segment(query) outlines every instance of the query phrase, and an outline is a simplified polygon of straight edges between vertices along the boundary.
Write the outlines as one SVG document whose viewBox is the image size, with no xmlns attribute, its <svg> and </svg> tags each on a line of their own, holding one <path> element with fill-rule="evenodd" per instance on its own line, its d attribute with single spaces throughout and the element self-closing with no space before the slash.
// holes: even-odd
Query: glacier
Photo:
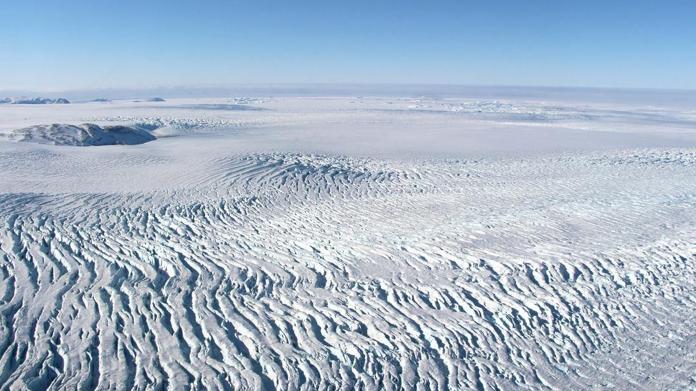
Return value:
<svg viewBox="0 0 696 391">
<path fill-rule="evenodd" d="M 416 97 L 285 97 L 167 99 L 156 104 L 118 100 L 60 105 L 0 105 L 0 324 L 0 389 L 83 389 L 87 390 L 226 389 L 683 389 L 696 386 L 696 108 L 626 102 Z M 82 134 L 86 130 L 126 129 L 148 142 L 92 142 Z"/>
</svg>

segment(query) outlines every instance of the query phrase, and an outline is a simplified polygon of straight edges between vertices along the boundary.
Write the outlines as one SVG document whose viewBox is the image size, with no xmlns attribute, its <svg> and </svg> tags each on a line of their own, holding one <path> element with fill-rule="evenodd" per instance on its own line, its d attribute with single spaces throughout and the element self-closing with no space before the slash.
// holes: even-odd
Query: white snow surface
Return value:
<svg viewBox="0 0 696 391">
<path fill-rule="evenodd" d="M 414 98 L 272 98 L 168 99 L 164 102 L 111 101 L 52 106 L 0 105 L 0 210 L 0 389 L 119 389 L 186 389 L 683 389 L 696 386 L 696 124 L 696 109 L 625 104 Z M 158 139 L 139 145 L 74 146 L 19 142 L 18 133 L 42 140 L 68 139 L 83 123 L 143 130 Z"/>
</svg>

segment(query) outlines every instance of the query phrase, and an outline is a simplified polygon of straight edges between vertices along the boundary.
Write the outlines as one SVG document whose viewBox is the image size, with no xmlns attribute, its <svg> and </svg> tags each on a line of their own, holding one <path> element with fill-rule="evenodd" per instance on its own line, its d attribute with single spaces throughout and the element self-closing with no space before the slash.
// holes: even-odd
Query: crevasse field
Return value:
<svg viewBox="0 0 696 391">
<path fill-rule="evenodd" d="M 164 102 L 126 101 L 0 106 L 0 390 L 319 389 L 684 389 L 696 386 L 696 106 L 625 101 L 449 98 L 270 97 L 266 98 L 168 99 Z"/>
</svg>

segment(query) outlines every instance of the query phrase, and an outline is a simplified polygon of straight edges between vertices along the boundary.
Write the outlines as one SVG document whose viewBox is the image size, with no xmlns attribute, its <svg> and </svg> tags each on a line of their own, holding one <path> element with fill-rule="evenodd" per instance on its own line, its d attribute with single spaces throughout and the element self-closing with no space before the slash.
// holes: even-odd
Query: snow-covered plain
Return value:
<svg viewBox="0 0 696 391">
<path fill-rule="evenodd" d="M 0 389 L 589 389 L 682 389 L 696 384 L 696 107 L 623 103 L 413 98 L 272 98 L 168 99 L 164 102 L 109 101 L 58 105 L 0 105 L 0 338 Z M 85 123 L 145 130 L 158 139 L 141 145 L 86 146 L 60 136 L 67 128 Z"/>
</svg>

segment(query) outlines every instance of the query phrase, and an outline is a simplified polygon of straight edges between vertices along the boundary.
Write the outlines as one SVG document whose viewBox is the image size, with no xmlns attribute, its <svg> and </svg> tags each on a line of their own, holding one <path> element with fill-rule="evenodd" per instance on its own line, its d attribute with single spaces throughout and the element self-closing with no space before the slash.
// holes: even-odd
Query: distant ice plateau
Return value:
<svg viewBox="0 0 696 391">
<path fill-rule="evenodd" d="M 119 100 L 52 105 L 0 105 L 0 313 L 0 389 L 148 390 L 153 389 L 436 389 L 646 389 L 691 389 L 696 381 L 696 107 L 588 100 L 579 96 L 576 102 L 547 100 L 404 97 L 277 97 L 169 99 L 156 103 Z"/>
</svg>

